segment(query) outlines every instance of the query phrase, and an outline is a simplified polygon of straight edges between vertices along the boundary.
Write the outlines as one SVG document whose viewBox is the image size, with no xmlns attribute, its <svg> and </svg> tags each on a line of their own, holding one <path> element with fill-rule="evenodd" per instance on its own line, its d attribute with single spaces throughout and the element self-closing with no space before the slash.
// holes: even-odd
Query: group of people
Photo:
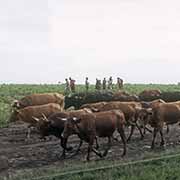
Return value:
<svg viewBox="0 0 180 180">
<path fill-rule="evenodd" d="M 98 90 L 107 90 L 105 89 L 111 90 L 115 87 L 113 87 L 114 83 L 113 85 L 113 79 L 111 75 L 107 81 L 105 77 L 102 81 L 101 83 L 101 80 L 96 78 L 95 89 Z M 75 93 L 75 80 L 70 77 L 69 78 L 68 80 L 66 77 L 65 82 L 65 94 L 74 93 Z M 123 79 L 122 79 L 118 77 L 117 78 L 117 87 L 118 89 L 122 89 L 123 87 Z M 88 77 L 86 77 L 85 80 L 85 87 L 87 93 L 89 91 L 89 87 L 90 85 Z"/>
<path fill-rule="evenodd" d="M 73 93 L 75 93 L 75 80 L 70 77 L 69 76 L 69 81 L 67 77 L 65 80 L 65 94 L 68 94 L 72 92 Z"/>
<path fill-rule="evenodd" d="M 100 80 L 96 78 L 96 82 L 95 87 L 96 90 L 102 90 L 100 89 L 106 90 L 107 89 L 111 90 L 115 87 L 112 86 L 114 85 L 113 82 L 112 76 L 111 75 L 107 81 L 105 77 L 102 82 L 101 84 L 101 80 Z M 123 87 L 123 80 L 122 79 L 118 77 L 117 80 L 117 88 L 120 89 Z"/>
</svg>

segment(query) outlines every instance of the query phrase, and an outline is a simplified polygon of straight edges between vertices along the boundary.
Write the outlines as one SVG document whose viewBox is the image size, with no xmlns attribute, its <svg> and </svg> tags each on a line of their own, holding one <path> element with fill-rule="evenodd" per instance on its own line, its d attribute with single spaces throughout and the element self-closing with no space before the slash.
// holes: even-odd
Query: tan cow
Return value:
<svg viewBox="0 0 180 180">
<path fill-rule="evenodd" d="M 95 113 L 91 113 L 84 115 L 83 114 L 80 118 L 74 117 L 68 118 L 65 124 L 64 130 L 62 134 L 62 135 L 64 139 L 64 147 L 66 147 L 66 141 L 69 136 L 73 134 L 77 134 L 81 139 L 87 142 L 88 142 L 88 151 L 87 160 L 90 160 L 90 152 L 92 151 L 94 152 L 100 157 L 106 156 L 110 147 L 111 143 L 111 137 L 112 137 L 115 130 L 117 129 L 121 137 L 124 147 L 123 153 L 122 155 L 123 157 L 126 153 L 126 139 L 124 131 L 125 119 L 124 114 L 119 110 L 112 110 L 114 111 L 110 111 Z M 94 139 L 95 141 L 96 136 L 101 137 L 108 137 L 108 148 L 104 151 L 103 155 L 93 147 Z M 65 148 L 64 150 L 64 155 L 65 153 Z"/>
<path fill-rule="evenodd" d="M 160 97 L 161 93 L 162 92 L 158 89 L 148 89 L 143 91 L 139 94 L 139 98 L 142 100 L 143 99 L 156 98 Z"/>
<path fill-rule="evenodd" d="M 80 107 L 80 109 L 86 108 L 90 109 L 94 112 L 95 112 L 104 107 L 105 104 L 106 106 L 107 102 L 101 101 L 103 102 L 91 103 L 85 104 Z"/>
<path fill-rule="evenodd" d="M 180 121 L 180 108 L 177 104 L 169 103 L 161 103 L 153 109 L 144 109 L 144 116 L 141 117 L 142 122 L 143 121 L 147 121 L 145 122 L 148 123 L 154 128 L 153 136 L 153 140 L 152 143 L 151 148 L 154 148 L 155 139 L 158 132 L 160 133 L 161 137 L 161 147 L 165 143 L 163 135 L 163 128 L 165 124 L 168 125 L 176 123 Z"/>
<path fill-rule="evenodd" d="M 26 107 L 22 109 L 18 110 L 14 110 L 9 119 L 10 122 L 21 121 L 22 121 L 29 124 L 29 127 L 34 126 L 35 126 L 36 122 L 33 117 L 41 118 L 43 114 L 48 117 L 52 114 L 58 112 L 60 112 L 62 109 L 60 105 L 58 104 L 52 103 L 50 103 L 48 104 L 36 106 L 32 106 Z M 26 137 L 30 138 L 30 128 L 28 128 L 28 136 Z"/>
<path fill-rule="evenodd" d="M 147 128 L 148 122 L 148 117 L 147 119 L 149 111 L 151 112 L 151 109 L 157 108 L 160 104 L 165 103 L 166 103 L 165 101 L 161 99 L 156 99 L 158 100 L 154 100 L 150 102 L 146 102 L 146 106 L 142 106 L 144 105 L 145 102 L 141 102 L 143 105 L 141 106 L 146 108 L 141 108 L 137 113 L 137 117 L 138 123 L 139 123 L 142 128 L 143 126 L 144 131 L 143 133 L 144 135 L 147 129 L 150 133 L 151 132 L 153 132 L 148 128 Z M 169 133 L 169 127 L 167 124 L 167 133 Z"/>
<path fill-rule="evenodd" d="M 12 103 L 12 107 L 15 107 L 19 109 L 24 108 L 30 106 L 42 105 L 51 103 L 55 103 L 60 105 L 62 111 L 64 108 L 64 96 L 62 94 L 56 93 L 43 93 L 41 94 L 34 94 L 26 96 L 19 100 L 15 100 L 13 104 Z"/>
</svg>

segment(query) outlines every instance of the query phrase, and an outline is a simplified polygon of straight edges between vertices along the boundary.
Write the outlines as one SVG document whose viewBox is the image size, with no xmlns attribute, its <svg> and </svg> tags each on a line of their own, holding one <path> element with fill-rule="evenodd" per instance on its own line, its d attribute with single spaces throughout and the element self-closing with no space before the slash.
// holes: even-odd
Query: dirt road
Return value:
<svg viewBox="0 0 180 180">
<path fill-rule="evenodd" d="M 36 131 L 33 132 L 30 140 L 26 141 L 26 134 L 27 130 L 23 124 L 17 124 L 12 126 L 11 124 L 9 128 L 4 128 L 0 129 L 0 157 L 4 156 L 8 159 L 9 163 L 9 167 L 8 171 L 13 171 L 23 169 L 43 167 L 55 165 L 59 167 L 64 167 L 69 165 L 74 166 L 78 163 L 82 163 L 86 156 L 87 147 L 87 143 L 84 143 L 79 154 L 71 158 L 63 160 L 59 160 L 58 156 L 59 157 L 62 151 L 62 149 L 59 144 L 59 140 L 54 137 L 50 137 L 48 140 L 44 141 L 40 140 L 38 135 Z M 122 148 L 122 144 L 120 139 L 119 142 L 113 142 L 113 146 L 105 159 L 111 160 L 130 161 L 141 159 L 145 158 L 149 152 L 149 154 L 161 152 L 165 151 L 163 148 L 159 148 L 159 140 L 160 142 L 159 135 L 157 139 L 158 142 L 156 150 L 152 151 L 150 147 L 152 136 L 153 135 L 149 133 L 145 136 L 144 140 L 140 140 L 140 136 L 137 130 L 128 145 L 127 154 L 125 158 L 121 159 Z M 170 133 L 166 135 L 166 131 L 164 130 L 165 137 L 167 142 L 166 151 L 171 151 L 175 151 L 179 149 L 180 145 L 180 139 L 179 137 L 180 133 L 180 129 L 178 125 L 175 125 L 170 127 Z M 72 146 L 75 150 L 78 144 L 79 140 L 75 135 L 69 139 L 68 144 Z M 100 145 L 101 146 L 100 150 L 102 150 L 106 144 L 107 139 L 99 139 Z M 98 160 L 101 159 L 92 153 L 91 160 Z M 69 156 L 74 152 L 71 152 L 67 155 Z M 125 132 L 128 134 L 129 129 Z"/>
</svg>

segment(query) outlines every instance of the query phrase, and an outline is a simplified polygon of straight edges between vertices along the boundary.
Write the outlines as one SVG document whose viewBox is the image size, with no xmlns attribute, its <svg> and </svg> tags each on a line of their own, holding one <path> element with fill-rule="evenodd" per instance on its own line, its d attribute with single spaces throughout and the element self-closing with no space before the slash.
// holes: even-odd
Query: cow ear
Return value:
<svg viewBox="0 0 180 180">
<path fill-rule="evenodd" d="M 76 123 L 80 123 L 81 121 L 81 119 L 76 117 L 74 117 L 73 116 L 72 121 Z"/>
</svg>

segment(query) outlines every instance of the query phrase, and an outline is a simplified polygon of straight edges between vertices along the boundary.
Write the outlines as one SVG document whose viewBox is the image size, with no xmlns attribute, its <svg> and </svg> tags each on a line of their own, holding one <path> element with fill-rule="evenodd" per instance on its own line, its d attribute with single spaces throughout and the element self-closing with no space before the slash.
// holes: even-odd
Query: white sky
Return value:
<svg viewBox="0 0 180 180">
<path fill-rule="evenodd" d="M 64 82 L 65 78 L 70 76 L 76 79 L 78 83 L 83 83 L 86 76 L 88 76 L 91 83 L 95 83 L 95 77 L 100 78 L 113 76 L 115 80 L 117 76 L 124 78 L 125 82 L 134 83 L 177 83 L 180 79 L 180 73 L 179 69 L 180 61 L 180 0 L 79 0 L 0 0 L 0 83 L 57 83 L 57 81 Z"/>
</svg>

